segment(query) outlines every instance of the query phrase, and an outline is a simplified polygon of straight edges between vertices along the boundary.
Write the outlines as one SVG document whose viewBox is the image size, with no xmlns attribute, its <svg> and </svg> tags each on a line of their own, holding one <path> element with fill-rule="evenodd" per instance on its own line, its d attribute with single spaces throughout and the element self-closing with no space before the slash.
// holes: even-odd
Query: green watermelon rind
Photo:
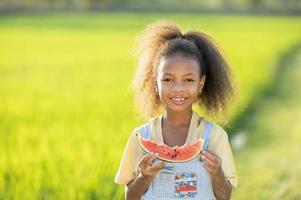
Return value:
<svg viewBox="0 0 301 200">
<path fill-rule="evenodd" d="M 194 154 L 194 155 L 184 160 L 177 160 L 169 159 L 161 157 L 160 156 L 159 154 L 157 157 L 157 159 L 164 161 L 176 163 L 180 163 L 189 161 L 195 159 L 201 152 L 203 148 L 204 143 L 203 139 L 199 139 L 197 140 L 202 141 L 202 144 L 199 151 Z M 140 134 L 139 132 L 136 132 L 137 139 L 140 146 L 146 153 L 151 153 L 148 149 L 147 150 L 141 142 L 141 138 L 143 138 Z M 166 146 L 168 147 L 167 144 Z M 153 140 L 152 142 L 154 142 Z M 192 143 L 191 145 L 193 145 Z"/>
</svg>

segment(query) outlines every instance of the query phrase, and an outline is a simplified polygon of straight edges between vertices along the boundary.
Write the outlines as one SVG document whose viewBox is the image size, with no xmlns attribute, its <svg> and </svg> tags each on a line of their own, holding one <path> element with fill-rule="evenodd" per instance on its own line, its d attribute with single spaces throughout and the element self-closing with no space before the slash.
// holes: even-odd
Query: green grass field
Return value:
<svg viewBox="0 0 301 200">
<path fill-rule="evenodd" d="M 301 126 L 299 122 L 301 118 L 301 108 L 300 104 L 301 98 L 301 92 L 300 88 L 301 82 L 301 42 L 299 45 L 291 51 L 286 57 L 281 59 L 283 64 L 281 72 L 276 78 L 272 86 L 259 102 L 255 111 L 250 114 L 249 119 L 241 128 L 248 136 L 248 141 L 245 147 L 239 151 L 235 153 L 240 180 L 240 187 L 233 192 L 233 199 L 256 199 L 279 200 L 296 200 L 301 199 L 301 193 L 299 188 L 301 176 L 300 146 L 301 136 L 300 134 Z"/>
<path fill-rule="evenodd" d="M 224 50 L 235 74 L 237 85 L 237 99 L 230 108 L 229 121 L 233 120 L 248 107 L 250 103 L 261 97 L 263 91 L 272 82 L 278 57 L 300 40 L 301 30 L 300 24 L 301 18 L 277 17 L 249 17 L 204 15 L 154 14 L 104 13 L 106 14 L 71 14 L 12 16 L 0 16 L 0 23 L 0 181 L 0 199 L 122 199 L 124 187 L 113 184 L 113 178 L 116 172 L 124 145 L 131 130 L 142 122 L 133 106 L 132 97 L 129 86 L 135 67 L 135 60 L 132 54 L 135 36 L 149 23 L 162 18 L 173 20 L 186 30 L 196 28 L 212 35 Z"/>
</svg>

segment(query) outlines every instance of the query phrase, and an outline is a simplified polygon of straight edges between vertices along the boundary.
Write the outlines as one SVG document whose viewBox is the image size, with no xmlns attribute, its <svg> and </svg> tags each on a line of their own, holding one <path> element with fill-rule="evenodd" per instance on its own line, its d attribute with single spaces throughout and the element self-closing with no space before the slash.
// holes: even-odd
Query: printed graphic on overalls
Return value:
<svg viewBox="0 0 301 200">
<path fill-rule="evenodd" d="M 166 165 L 163 170 L 162 170 L 158 173 L 153 181 L 153 195 L 159 198 L 165 199 L 170 198 L 182 198 L 184 197 L 189 198 L 193 198 L 197 197 L 197 176 L 196 172 L 182 172 L 176 171 L 175 167 L 172 165 Z"/>
<path fill-rule="evenodd" d="M 162 170 L 158 173 L 153 181 L 153 195 L 159 198 L 165 199 L 168 198 L 174 198 L 174 184 L 175 170 L 174 166 L 168 165 L 166 165 L 163 170 Z"/>
<path fill-rule="evenodd" d="M 195 172 L 180 172 L 182 173 L 177 173 L 175 176 L 175 197 L 189 197 L 193 198 L 196 197 L 197 193 L 197 176 Z"/>
</svg>

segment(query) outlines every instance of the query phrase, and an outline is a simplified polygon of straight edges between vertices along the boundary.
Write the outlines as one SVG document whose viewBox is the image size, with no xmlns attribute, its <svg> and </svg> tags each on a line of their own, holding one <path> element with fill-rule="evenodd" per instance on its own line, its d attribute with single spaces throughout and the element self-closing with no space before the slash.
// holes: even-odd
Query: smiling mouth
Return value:
<svg viewBox="0 0 301 200">
<path fill-rule="evenodd" d="M 171 99 L 175 104 L 180 105 L 184 103 L 187 98 L 181 97 L 175 97 L 171 98 Z"/>
</svg>

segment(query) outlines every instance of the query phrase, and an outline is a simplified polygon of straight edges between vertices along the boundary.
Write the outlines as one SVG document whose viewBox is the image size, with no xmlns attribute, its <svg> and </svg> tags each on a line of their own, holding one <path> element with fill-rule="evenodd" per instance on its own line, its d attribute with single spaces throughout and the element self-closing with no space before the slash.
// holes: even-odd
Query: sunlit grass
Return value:
<svg viewBox="0 0 301 200">
<path fill-rule="evenodd" d="M 249 139 L 245 148 L 236 153 L 236 159 L 240 180 L 240 187 L 234 191 L 233 199 L 242 199 L 247 197 L 249 199 L 267 199 L 280 200 L 301 199 L 301 193 L 298 187 L 301 176 L 301 163 L 299 158 L 300 152 L 300 142 L 301 138 L 300 131 L 300 123 L 296 123 L 301 120 L 301 109 L 300 104 L 301 94 L 300 90 L 301 72 L 300 68 L 301 58 L 301 49 L 299 45 L 298 51 L 293 52 L 294 55 L 290 55 L 282 70 L 282 74 L 278 76 L 268 94 L 259 102 L 257 110 L 249 116 L 249 121 L 242 127 L 247 134 Z"/>
<path fill-rule="evenodd" d="M 132 95 L 128 87 L 134 72 L 135 62 L 132 52 L 135 36 L 150 22 L 163 17 L 175 21 L 186 30 L 191 27 L 200 29 L 212 35 L 224 50 L 228 59 L 234 70 L 239 86 L 237 99 L 230 110 L 230 120 L 243 111 L 253 99 L 259 96 L 262 88 L 266 87 L 273 78 L 275 64 L 279 55 L 300 39 L 301 28 L 295 25 L 301 22 L 300 18 L 271 17 L 245 17 L 194 15 L 164 15 L 160 14 L 142 15 L 119 13 L 115 14 L 103 14 L 24 16 L 1 16 L 0 21 L 0 165 L 0 197 L 13 197 L 17 199 L 74 199 L 120 199 L 124 189 L 113 184 L 113 179 L 129 132 L 143 120 L 137 118 L 137 113 L 133 106 Z"/>
</svg>

